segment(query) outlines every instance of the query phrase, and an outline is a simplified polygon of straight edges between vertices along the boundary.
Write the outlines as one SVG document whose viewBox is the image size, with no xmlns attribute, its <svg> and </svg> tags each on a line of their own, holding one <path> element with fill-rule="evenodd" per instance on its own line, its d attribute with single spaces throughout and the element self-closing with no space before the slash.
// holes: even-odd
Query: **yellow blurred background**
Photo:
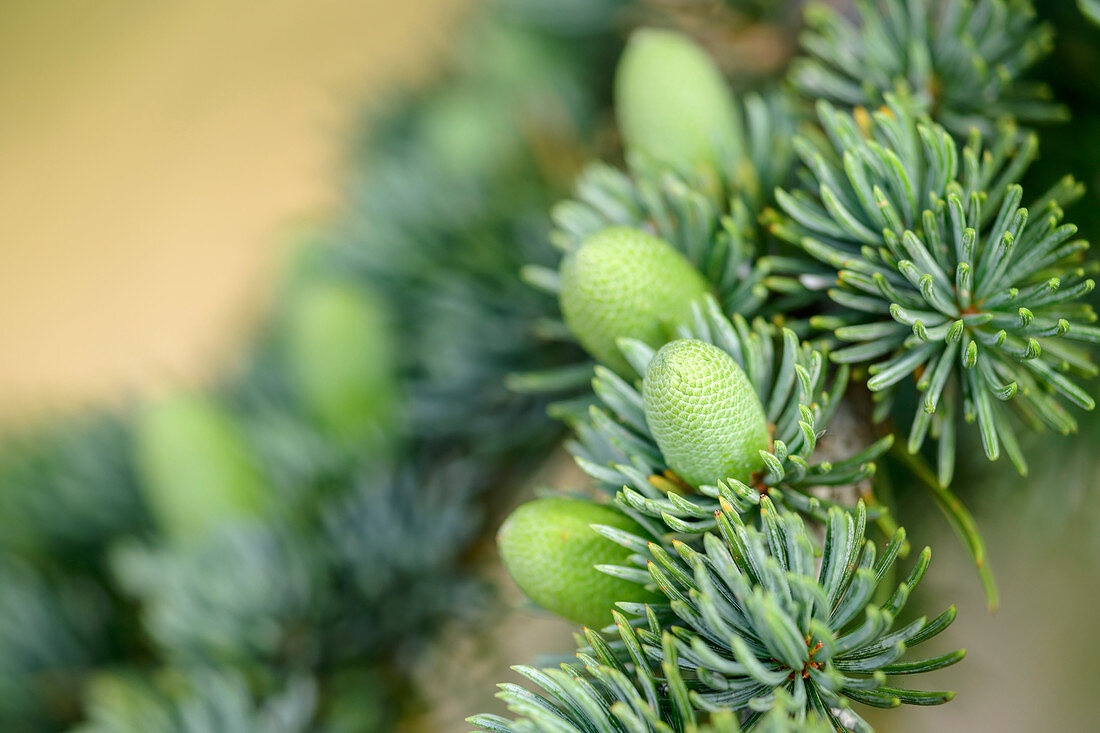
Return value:
<svg viewBox="0 0 1100 733">
<path fill-rule="evenodd" d="M 445 45 L 465 0 L 423 0 L 405 4 L 371 0 L 319 0 L 265 3 L 243 0 L 69 0 L 6 0 L 0 4 L 0 302 L 0 422 L 203 374 L 225 358 L 261 309 L 285 232 L 295 219 L 333 206 L 349 127 L 370 92 L 424 75 Z"/>
</svg>

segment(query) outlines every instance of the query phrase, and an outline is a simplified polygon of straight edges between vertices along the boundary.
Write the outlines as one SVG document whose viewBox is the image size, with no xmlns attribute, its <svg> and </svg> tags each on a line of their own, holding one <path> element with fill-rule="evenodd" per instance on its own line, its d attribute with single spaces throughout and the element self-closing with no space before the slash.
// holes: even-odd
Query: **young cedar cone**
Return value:
<svg viewBox="0 0 1100 733">
<path fill-rule="evenodd" d="M 710 284 L 679 252 L 662 240 L 641 230 L 627 227 L 615 227 L 600 231 L 584 240 L 580 247 L 568 255 L 562 264 L 560 301 L 565 323 L 587 351 L 598 361 L 624 376 L 631 376 L 634 372 L 618 349 L 617 340 L 626 337 L 637 339 L 656 347 L 666 341 L 672 327 L 689 316 L 691 303 L 701 298 L 710 291 Z"/>
<path fill-rule="evenodd" d="M 522 591 L 538 605 L 573 622 L 595 628 L 606 626 L 612 621 L 612 610 L 616 602 L 647 602 L 660 598 L 642 585 L 601 572 L 594 567 L 603 564 L 627 564 L 631 551 L 599 535 L 590 525 L 600 524 L 643 535 L 643 530 L 633 520 L 611 507 L 586 501 L 552 497 L 540 499 L 521 505 L 507 518 L 497 534 L 498 545 L 505 567 Z"/>
<path fill-rule="evenodd" d="M 746 483 L 764 464 L 758 452 L 769 447 L 769 433 L 763 407 L 746 375 L 729 354 L 714 345 L 696 339 L 681 339 L 667 344 L 657 352 L 647 368 L 643 385 L 643 396 L 647 423 L 669 467 L 681 478 L 694 485 L 715 485 L 718 481 L 733 478 Z"/>
<path fill-rule="evenodd" d="M 736 151 L 740 143 L 733 96 L 721 72 L 703 49 L 686 36 L 667 30 L 641 29 L 632 36 L 618 65 L 614 87 L 614 106 L 626 150 L 639 152 L 665 165 L 675 168 L 716 168 L 726 156 Z"/>
<path fill-rule="evenodd" d="M 147 407 L 136 423 L 136 466 L 140 484 L 151 513 L 162 530 L 175 541 L 203 537 L 218 524 L 230 518 L 260 514 L 270 502 L 271 493 L 241 429 L 228 412 L 212 400 L 197 395 L 179 394 Z"/>
<path fill-rule="evenodd" d="M 329 435 L 353 443 L 361 443 L 386 433 L 395 420 L 396 392 L 393 346 L 381 306 L 368 292 L 350 284 L 315 281 L 304 285 L 292 297 L 286 332 L 286 361 L 295 389 L 303 405 Z"/>
</svg>

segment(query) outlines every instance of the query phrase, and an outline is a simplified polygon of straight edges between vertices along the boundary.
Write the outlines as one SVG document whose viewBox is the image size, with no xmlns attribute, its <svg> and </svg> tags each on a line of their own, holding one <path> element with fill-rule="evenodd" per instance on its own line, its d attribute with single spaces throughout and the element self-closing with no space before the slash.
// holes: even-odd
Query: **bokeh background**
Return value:
<svg viewBox="0 0 1100 733">
<path fill-rule="evenodd" d="M 200 383 L 231 361 L 268 303 L 281 255 L 296 231 L 336 207 L 348 140 L 364 106 L 383 90 L 432 78 L 472 0 L 423 0 L 407 4 L 365 0 L 260 3 L 245 1 L 7 0 L 0 4 L 0 248 L 0 425 L 22 424 L 84 405 L 121 400 L 184 381 Z M 917 540 L 937 548 L 924 599 L 929 607 L 957 602 L 960 618 L 942 645 L 964 645 L 968 661 L 943 673 L 937 682 L 960 691 L 956 702 L 939 709 L 909 711 L 880 719 L 881 731 L 1094 730 L 1100 596 L 1100 525 L 1081 518 L 1098 515 L 1090 493 L 1098 478 L 1091 464 L 1075 471 L 1056 465 L 1023 481 L 1004 472 L 1005 491 L 988 493 L 976 502 L 1003 595 L 1000 613 L 990 617 L 967 559 L 927 501 L 913 501 Z M 564 651 L 571 645 L 570 627 L 525 608 L 485 546 L 479 551 L 486 575 L 498 580 L 513 611 L 497 620 L 492 639 L 448 635 L 421 667 L 432 680 L 432 710 L 408 725 L 409 730 L 464 731 L 464 715 L 496 708 L 491 684 L 514 679 L 505 665 L 529 662 L 537 651 Z M 561 457 L 532 483 L 561 484 L 580 480 Z"/>
<path fill-rule="evenodd" d="M 0 175 L 0 354 L 0 422 L 155 388 L 166 381 L 201 378 L 228 360 L 262 310 L 290 229 L 335 207 L 350 134 L 371 94 L 427 78 L 438 65 L 467 0 L 425 0 L 409 5 L 370 0 L 258 3 L 247 0 L 98 0 L 91 2 L 12 0 L 0 3 Z"/>
</svg>

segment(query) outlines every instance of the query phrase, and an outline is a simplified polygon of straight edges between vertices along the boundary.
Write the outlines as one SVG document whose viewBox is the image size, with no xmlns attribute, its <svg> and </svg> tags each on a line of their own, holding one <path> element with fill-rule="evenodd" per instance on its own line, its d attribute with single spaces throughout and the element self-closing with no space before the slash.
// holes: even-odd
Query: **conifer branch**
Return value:
<svg viewBox="0 0 1100 733">
<path fill-rule="evenodd" d="M 881 417 L 888 413 L 904 385 L 914 384 L 921 397 L 909 433 L 909 451 L 918 452 L 929 435 L 939 440 L 938 477 L 948 485 L 954 470 L 956 421 L 977 422 L 987 457 L 993 461 L 1004 451 L 1022 475 L 1027 466 L 1006 413 L 1006 404 L 1031 428 L 1073 432 L 1077 423 L 1063 402 L 1091 411 L 1095 401 L 1071 376 L 1093 377 L 1097 370 L 1080 344 L 1095 343 L 1100 336 L 1091 307 L 1081 299 L 1094 288 L 1095 263 L 1083 258 L 1088 243 L 1074 238 L 1076 227 L 1062 223 L 1064 207 L 1081 196 L 1082 188 L 1068 177 L 1027 208 L 1020 207 L 1024 192 L 1017 181 L 1037 152 L 1036 138 L 1006 126 L 988 147 L 976 130 L 961 150 L 944 128 L 914 115 L 903 98 L 888 96 L 889 109 L 869 116 L 847 115 L 823 101 L 817 106 L 826 137 L 814 143 L 803 138 L 798 147 L 806 169 L 807 190 L 777 193 L 785 217 L 772 224 L 778 234 L 837 271 L 837 285 L 828 294 L 841 308 L 840 314 L 817 317 L 814 322 L 852 345 L 834 351 L 831 358 L 842 363 L 870 363 L 868 387 L 879 395 Z"/>
<path fill-rule="evenodd" d="M 749 486 L 732 476 L 711 486 L 692 486 L 671 472 L 646 423 L 639 391 L 608 370 L 599 367 L 592 387 L 599 402 L 584 414 L 569 414 L 565 406 L 558 409 L 578 435 L 569 445 L 581 468 L 590 474 L 624 508 L 662 521 L 679 534 L 696 534 L 715 529 L 714 513 L 721 498 L 742 513 L 757 507 L 765 494 L 780 504 L 822 519 L 831 501 L 817 489 L 858 483 L 875 474 L 874 460 L 893 442 L 889 436 L 842 460 L 827 463 L 815 462 L 813 456 L 819 436 L 824 432 L 845 391 L 849 371 L 843 364 L 830 376 L 825 356 L 802 342 L 789 330 L 781 331 L 758 318 L 751 326 L 740 315 L 729 321 L 713 298 L 693 307 L 693 319 L 679 330 L 678 336 L 711 342 L 731 355 L 744 370 L 763 406 L 771 431 L 771 448 L 762 452 L 764 468 Z M 653 349 L 637 341 L 622 342 L 628 359 L 641 374 L 653 357 Z"/>
<path fill-rule="evenodd" d="M 628 730 L 662 732 L 693 727 L 708 717 L 723 724 L 717 730 L 740 730 L 730 718 L 734 712 L 742 725 L 755 730 L 817 730 L 825 720 L 836 730 L 870 731 L 869 727 L 850 706 L 850 700 L 876 707 L 942 704 L 954 693 L 920 691 L 887 684 L 887 677 L 934 671 L 962 660 L 963 651 L 903 662 L 907 650 L 941 633 L 956 617 L 953 607 L 933 619 L 919 618 L 898 627 L 895 622 L 928 566 L 931 552 L 926 548 L 908 576 L 883 604 L 872 601 L 896 560 L 906 534 L 900 529 L 879 556 L 874 542 L 865 541 L 866 513 L 861 503 L 854 515 L 835 507 L 828 511 L 821 564 L 814 563 L 815 545 L 798 515 L 778 510 L 766 496 L 761 501 L 761 530 L 744 524 L 733 507 L 725 503 L 716 514 L 716 534 L 706 533 L 700 550 L 678 541 L 671 553 L 650 542 L 649 575 L 668 600 L 666 604 L 622 604 L 615 621 L 622 646 L 610 646 L 599 633 L 585 631 L 589 645 L 578 652 L 585 672 L 564 664 L 561 672 L 517 669 L 551 694 L 543 698 L 511 685 L 503 685 L 501 696 L 522 719 L 513 722 L 496 716 L 478 716 L 469 720 L 486 730 L 502 732 L 569 730 L 616 731 L 625 723 Z M 609 537 L 633 549 L 645 538 L 609 533 Z"/>
<path fill-rule="evenodd" d="M 911 93 L 919 112 L 926 113 L 959 138 L 965 138 L 973 127 L 992 135 L 996 121 L 1009 117 L 1027 123 L 1063 120 L 1068 116 L 1064 107 L 1052 101 L 1049 86 L 1020 78 L 1053 48 L 1053 31 L 1048 25 L 1035 23 L 1035 10 L 1028 0 L 862 0 L 854 18 L 824 3 L 810 6 L 805 16 L 809 27 L 800 40 L 808 55 L 792 64 L 791 79 L 810 100 L 826 100 L 847 108 L 881 106 L 900 85 Z"/>
</svg>

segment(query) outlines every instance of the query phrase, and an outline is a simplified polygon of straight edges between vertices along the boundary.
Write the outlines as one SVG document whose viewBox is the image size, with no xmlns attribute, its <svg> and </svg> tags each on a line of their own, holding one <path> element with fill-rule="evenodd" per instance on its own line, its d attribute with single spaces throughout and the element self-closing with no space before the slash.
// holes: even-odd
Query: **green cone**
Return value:
<svg viewBox="0 0 1100 733">
<path fill-rule="evenodd" d="M 644 536 L 644 531 L 633 520 L 612 508 L 592 502 L 559 498 L 544 498 L 521 505 L 505 521 L 498 534 L 498 546 L 506 569 L 524 593 L 540 606 L 573 622 L 595 628 L 602 627 L 612 622 L 612 609 L 618 601 L 639 602 L 655 601 L 661 597 L 645 590 L 644 586 L 608 575 L 595 569 L 597 564 L 626 564 L 631 552 L 591 530 L 591 524 L 607 525 Z"/>
<path fill-rule="evenodd" d="M 271 499 L 270 488 L 262 475 L 241 428 L 227 411 L 212 400 L 196 395 L 180 394 L 150 405 L 138 419 L 135 432 L 136 464 L 140 483 L 151 513 L 162 530 L 172 539 L 185 540 L 203 536 L 226 519 L 263 513 Z"/>
<path fill-rule="evenodd" d="M 738 149 L 740 142 L 733 96 L 722 74 L 704 50 L 686 36 L 667 30 L 641 29 L 632 36 L 618 65 L 614 87 L 615 109 L 626 150 L 640 152 L 664 164 L 678 169 L 703 167 L 716 168 L 725 157 Z"/>
<path fill-rule="evenodd" d="M 646 371 L 642 388 L 647 423 L 670 468 L 681 478 L 694 485 L 715 485 L 718 481 L 733 478 L 748 483 L 752 474 L 764 466 L 758 452 L 769 447 L 769 433 L 763 407 L 746 375 L 729 354 L 714 345 L 694 339 L 681 339 L 668 344 L 657 352 Z"/>
<path fill-rule="evenodd" d="M 345 283 L 316 281 L 305 285 L 293 297 L 286 330 L 286 360 L 295 388 L 304 406 L 330 435 L 349 442 L 377 440 L 392 429 L 397 405 L 393 345 L 381 305 L 363 289 Z"/>
<path fill-rule="evenodd" d="M 665 342 L 672 328 L 688 317 L 691 304 L 710 291 L 710 284 L 681 254 L 661 239 L 637 229 L 616 227 L 601 231 L 587 238 L 578 249 L 568 255 L 562 265 L 560 303 L 566 324 L 582 345 L 596 360 L 623 375 L 632 375 L 633 371 L 619 350 L 617 340 L 626 337 L 637 339 L 656 347 Z"/>
</svg>

